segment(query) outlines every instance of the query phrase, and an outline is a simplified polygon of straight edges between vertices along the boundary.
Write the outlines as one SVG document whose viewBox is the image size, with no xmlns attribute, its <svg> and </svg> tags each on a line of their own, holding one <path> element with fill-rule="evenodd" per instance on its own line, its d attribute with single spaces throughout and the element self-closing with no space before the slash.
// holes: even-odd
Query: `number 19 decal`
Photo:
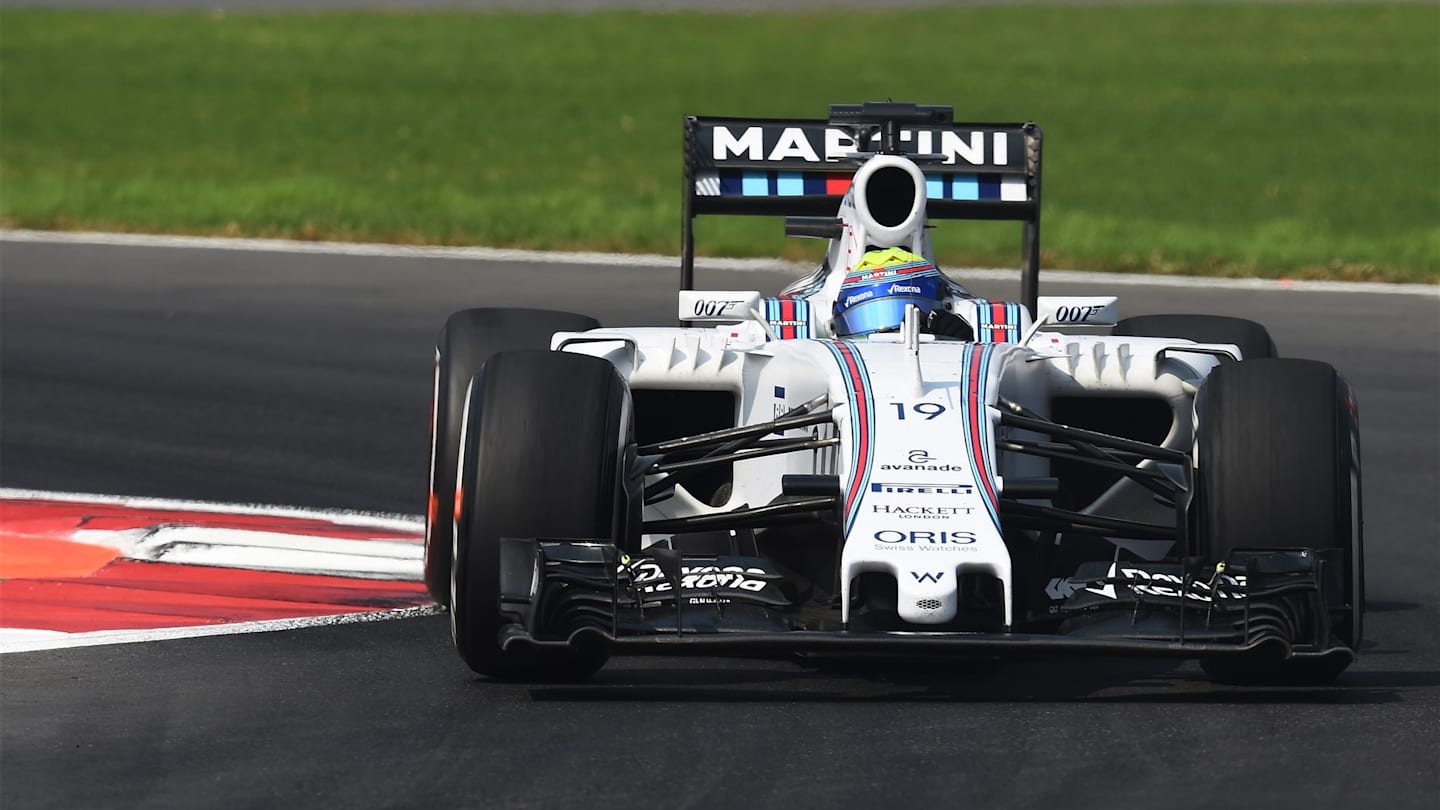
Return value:
<svg viewBox="0 0 1440 810">
<path fill-rule="evenodd" d="M 945 405 L 939 403 L 923 402 L 909 405 L 902 403 L 892 403 L 897 410 L 897 418 L 901 420 L 907 419 L 907 414 L 912 412 L 924 417 L 925 421 L 932 420 L 948 410 Z"/>
</svg>

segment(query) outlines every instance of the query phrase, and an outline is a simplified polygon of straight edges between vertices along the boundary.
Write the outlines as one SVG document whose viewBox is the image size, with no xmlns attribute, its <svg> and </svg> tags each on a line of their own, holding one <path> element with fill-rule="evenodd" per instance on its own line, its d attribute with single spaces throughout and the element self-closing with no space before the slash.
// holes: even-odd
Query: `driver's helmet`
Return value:
<svg viewBox="0 0 1440 810">
<path fill-rule="evenodd" d="M 907 305 L 916 305 L 922 317 L 939 308 L 946 289 L 942 274 L 929 260 L 899 248 L 891 248 L 868 251 L 856 267 L 847 273 L 834 305 L 833 332 L 840 337 L 861 336 L 879 332 L 898 330 L 902 325 Z"/>
</svg>

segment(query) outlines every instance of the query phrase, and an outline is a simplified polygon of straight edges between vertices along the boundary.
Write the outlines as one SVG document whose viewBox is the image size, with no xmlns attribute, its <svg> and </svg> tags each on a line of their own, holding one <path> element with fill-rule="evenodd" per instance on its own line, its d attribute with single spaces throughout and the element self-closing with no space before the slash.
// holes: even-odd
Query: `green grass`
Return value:
<svg viewBox="0 0 1440 810">
<path fill-rule="evenodd" d="M 7 11 L 0 14 L 0 222 L 13 227 L 102 229 L 663 252 L 678 251 L 681 114 L 820 117 L 828 103 L 886 98 L 953 104 L 964 120 L 1038 120 L 1046 129 L 1044 265 L 1143 271 L 1440 280 L 1440 5 L 977 7 L 886 13 L 731 15 L 604 13 L 577 16 L 449 14 L 232 15 Z M 814 243 L 783 245 L 778 221 L 745 219 L 701 222 L 702 254 L 810 256 Z M 1018 226 L 942 224 L 942 259 L 954 263 L 1013 264 L 1018 251 Z"/>
</svg>

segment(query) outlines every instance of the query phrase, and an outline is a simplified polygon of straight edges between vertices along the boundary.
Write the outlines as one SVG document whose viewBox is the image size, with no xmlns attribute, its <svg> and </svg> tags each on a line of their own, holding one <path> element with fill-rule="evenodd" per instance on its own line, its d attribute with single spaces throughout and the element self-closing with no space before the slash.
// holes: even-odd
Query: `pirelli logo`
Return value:
<svg viewBox="0 0 1440 810">
<path fill-rule="evenodd" d="M 924 485 L 872 482 L 871 491 L 877 493 L 928 495 L 969 495 L 974 493 L 974 485 Z"/>
</svg>

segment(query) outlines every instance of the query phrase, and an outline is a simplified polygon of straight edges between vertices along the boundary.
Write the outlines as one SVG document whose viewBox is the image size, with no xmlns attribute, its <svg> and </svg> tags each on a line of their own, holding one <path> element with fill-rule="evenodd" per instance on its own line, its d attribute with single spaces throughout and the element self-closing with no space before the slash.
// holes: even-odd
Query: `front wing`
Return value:
<svg viewBox="0 0 1440 810">
<path fill-rule="evenodd" d="M 858 630 L 839 624 L 839 608 L 831 598 L 808 602 L 774 565 L 760 557 L 692 557 L 658 547 L 632 557 L 607 543 L 506 538 L 501 543 L 501 612 L 510 619 L 497 638 L 502 649 L 601 647 L 614 654 L 782 657 L 798 653 L 865 653 L 995 655 L 1012 656 L 1064 654 L 1186 658 L 1245 656 L 1353 659 L 1354 653 L 1332 635 L 1328 616 L 1343 590 L 1326 572 L 1338 570 L 1338 550 L 1281 549 L 1237 551 L 1224 563 L 1204 571 L 1178 563 L 1095 563 L 1084 565 L 1067 583 L 1072 592 L 1051 622 L 1031 627 L 976 631 Z"/>
</svg>

